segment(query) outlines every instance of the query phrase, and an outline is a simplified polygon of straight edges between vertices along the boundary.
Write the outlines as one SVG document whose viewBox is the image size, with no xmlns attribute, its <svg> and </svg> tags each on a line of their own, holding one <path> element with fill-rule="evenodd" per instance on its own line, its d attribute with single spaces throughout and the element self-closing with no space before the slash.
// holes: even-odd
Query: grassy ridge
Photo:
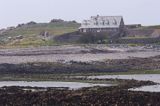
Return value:
<svg viewBox="0 0 160 106">
<path fill-rule="evenodd" d="M 4 46 L 34 46 L 49 45 L 54 43 L 54 42 L 49 40 L 45 40 L 39 37 L 39 34 L 44 31 L 48 32 L 51 36 L 57 36 L 65 33 L 69 33 L 72 32 L 77 31 L 80 25 L 79 23 L 69 22 L 57 22 L 55 23 L 39 23 L 31 25 L 24 25 L 20 27 L 14 28 L 16 29 L 9 30 L 1 34 L 0 33 L 1 44 L 4 43 L 3 47 Z M 12 39 L 14 40 L 9 40 L 8 37 L 12 37 L 13 38 L 17 36 L 22 34 L 23 38 L 24 39 L 18 40 Z"/>
<path fill-rule="evenodd" d="M 147 28 L 151 28 L 160 29 L 160 25 L 156 25 L 152 26 L 147 26 Z"/>
<path fill-rule="evenodd" d="M 76 31 L 80 25 L 78 23 L 68 22 L 61 22 L 57 23 L 40 23 L 32 25 L 25 25 L 21 27 L 17 27 L 16 29 L 5 32 L 4 36 L 5 35 L 6 36 L 10 36 L 25 35 L 33 35 L 31 36 L 35 35 L 39 35 L 41 31 L 47 31 L 52 35 L 58 35 L 71 32 Z"/>
</svg>

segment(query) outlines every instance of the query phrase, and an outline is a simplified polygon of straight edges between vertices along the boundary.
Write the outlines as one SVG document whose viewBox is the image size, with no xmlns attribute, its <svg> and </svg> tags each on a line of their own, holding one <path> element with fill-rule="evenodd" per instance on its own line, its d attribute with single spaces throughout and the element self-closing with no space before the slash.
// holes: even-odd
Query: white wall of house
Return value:
<svg viewBox="0 0 160 106">
<path fill-rule="evenodd" d="M 82 32 L 86 32 L 95 30 L 97 32 L 106 31 L 110 31 L 110 30 L 114 31 L 118 31 L 116 30 L 119 29 L 124 26 L 123 17 L 121 16 L 100 16 L 96 15 L 98 16 L 93 16 L 89 19 L 91 20 L 85 20 L 81 23 L 81 27 L 78 29 Z"/>
</svg>

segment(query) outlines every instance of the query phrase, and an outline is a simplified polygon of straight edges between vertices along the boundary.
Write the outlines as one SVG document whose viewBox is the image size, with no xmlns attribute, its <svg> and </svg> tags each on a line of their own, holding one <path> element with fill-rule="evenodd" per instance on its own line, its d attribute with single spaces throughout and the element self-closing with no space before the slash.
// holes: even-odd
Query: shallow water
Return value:
<svg viewBox="0 0 160 106">
<path fill-rule="evenodd" d="M 32 87 L 46 87 L 44 88 L 49 87 L 67 87 L 71 89 L 79 89 L 84 87 L 88 87 L 101 86 L 113 86 L 110 84 L 95 84 L 87 83 L 73 82 L 55 82 L 49 81 L 37 82 L 33 82 L 19 81 L 1 81 L 0 83 L 0 87 L 9 86 L 16 86 L 29 87 L 27 86 Z"/>
<path fill-rule="evenodd" d="M 109 75 L 95 76 L 91 76 L 87 77 L 89 78 L 96 79 L 94 78 L 103 79 L 132 79 L 142 81 L 151 81 L 156 83 L 160 83 L 160 74 L 136 74 L 134 75 Z"/>
<path fill-rule="evenodd" d="M 149 75 L 145 74 L 140 74 L 142 75 L 111 75 L 97 76 L 92 76 L 88 77 L 91 78 L 95 79 L 93 78 L 104 79 L 112 79 L 110 78 L 117 79 L 132 79 L 142 81 L 152 81 L 156 83 L 159 83 L 159 84 L 155 85 L 147 86 L 141 86 L 143 87 L 128 89 L 132 91 L 136 91 L 151 92 L 160 92 L 160 80 L 160 74 L 147 74 Z"/>
<path fill-rule="evenodd" d="M 137 88 L 132 88 L 128 90 L 134 91 L 138 91 L 149 92 L 160 92 L 160 85 L 152 85 L 150 86 L 145 86 Z"/>
</svg>

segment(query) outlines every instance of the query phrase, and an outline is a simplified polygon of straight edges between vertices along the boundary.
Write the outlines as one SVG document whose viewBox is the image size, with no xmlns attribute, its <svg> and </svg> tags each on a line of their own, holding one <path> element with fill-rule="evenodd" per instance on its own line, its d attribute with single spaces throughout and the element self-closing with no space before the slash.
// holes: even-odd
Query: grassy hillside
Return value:
<svg viewBox="0 0 160 106">
<path fill-rule="evenodd" d="M 73 21 L 68 22 L 66 21 L 60 20 L 58 23 L 57 20 L 53 20 L 53 22 L 47 23 L 36 23 L 32 22 L 25 24 L 18 25 L 18 27 L 6 30 L 2 32 L 0 29 L 0 48 L 8 48 L 19 47 L 38 46 L 43 46 L 54 45 L 58 43 L 67 43 L 72 42 L 70 43 L 76 42 L 77 44 L 77 39 L 79 39 L 80 40 L 80 43 L 99 43 L 100 40 L 100 43 L 109 43 L 108 40 L 108 38 L 104 38 L 103 36 L 99 36 L 96 38 L 92 35 L 93 36 L 89 36 L 83 35 L 85 36 L 79 36 L 78 34 L 72 33 L 70 32 L 74 32 L 77 31 L 80 26 L 80 24 Z M 121 43 L 127 42 L 125 40 L 128 39 L 130 40 L 128 41 L 134 40 L 136 44 L 136 42 L 140 39 L 140 40 L 146 36 L 151 36 L 151 34 L 148 34 L 147 31 L 153 30 L 153 32 L 155 31 L 154 35 L 160 34 L 160 25 L 156 25 L 158 26 L 144 26 L 138 29 L 135 29 L 138 31 L 134 31 L 133 29 L 133 38 L 131 33 L 132 29 L 130 32 L 131 34 L 131 38 L 130 36 L 126 36 L 124 39 L 124 42 Z M 40 35 L 45 32 L 49 33 L 49 37 L 47 38 L 43 36 L 40 36 Z M 57 38 L 59 40 L 54 39 L 53 41 L 53 37 Z M 22 36 L 22 38 L 17 38 L 18 36 Z M 134 35 L 138 35 L 139 33 L 139 36 L 138 37 Z M 99 39 L 97 40 L 95 42 L 95 39 Z M 157 45 L 157 42 L 153 42 L 156 43 Z M 110 33 L 109 36 L 111 36 Z M 83 42 L 81 42 L 82 39 Z M 63 36 L 58 36 L 61 35 Z M 158 43 L 159 45 L 159 40 Z"/>
<path fill-rule="evenodd" d="M 71 22 L 58 22 L 54 23 L 40 23 L 28 25 L 29 24 L 22 25 L 24 26 L 17 27 L 14 29 L 5 31 L 5 32 L 0 34 L 0 39 L 1 47 L 3 43 L 3 46 L 28 46 L 45 45 L 49 45 L 54 43 L 54 41 L 43 39 L 40 37 L 40 33 L 44 31 L 48 32 L 50 36 L 57 36 L 65 33 L 69 33 L 72 32 L 77 31 L 80 25 L 79 23 Z M 21 35 L 23 36 L 23 39 L 15 39 L 17 35 L 18 36 Z M 8 39 L 11 38 L 13 39 Z"/>
<path fill-rule="evenodd" d="M 156 25 L 154 26 L 145 26 L 148 28 L 160 29 L 160 25 Z"/>
</svg>

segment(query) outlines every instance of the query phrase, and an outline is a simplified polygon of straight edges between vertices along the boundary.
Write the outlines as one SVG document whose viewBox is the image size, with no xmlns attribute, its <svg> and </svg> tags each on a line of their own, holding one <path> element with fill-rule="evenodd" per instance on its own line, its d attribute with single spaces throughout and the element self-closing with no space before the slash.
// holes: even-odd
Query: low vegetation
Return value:
<svg viewBox="0 0 160 106">
<path fill-rule="evenodd" d="M 155 25 L 153 26 L 147 26 L 143 28 L 151 28 L 160 29 L 160 25 Z"/>
<path fill-rule="evenodd" d="M 80 28 L 80 23 L 78 23 L 75 21 L 66 21 L 59 19 L 54 19 L 50 21 L 52 22 L 46 23 L 41 23 L 31 22 L 24 24 L 19 24 L 19 25 L 15 27 L 11 27 L 5 30 L 6 31 L 0 30 L 0 48 L 8 48 L 21 47 L 40 46 L 50 46 L 60 44 L 86 44 L 133 44 L 160 44 L 160 40 L 156 38 L 152 38 L 148 37 L 151 35 L 142 36 L 140 35 L 136 37 L 129 37 L 125 36 L 119 39 L 118 39 L 117 35 L 120 35 L 116 32 L 115 34 L 103 33 L 79 33 L 78 30 L 79 26 Z M 144 30 L 151 29 L 160 29 L 159 25 L 155 26 L 151 26 L 141 27 L 140 33 L 141 35 L 141 29 L 144 33 L 143 28 Z"/>
<path fill-rule="evenodd" d="M 11 47 L 17 46 L 22 47 L 33 46 L 50 45 L 54 45 L 54 42 L 52 38 L 55 36 L 58 36 L 63 34 L 72 32 L 77 31 L 80 25 L 79 23 L 71 21 L 61 21 L 59 22 L 41 23 L 30 23 L 18 25 L 17 27 L 10 29 L 5 29 L 7 30 L 0 34 L 0 37 L 1 41 L 0 42 L 2 46 Z M 48 36 L 42 36 L 41 33 L 44 32 L 48 33 Z M 18 38 L 18 36 L 23 36 L 20 38 Z"/>
</svg>

